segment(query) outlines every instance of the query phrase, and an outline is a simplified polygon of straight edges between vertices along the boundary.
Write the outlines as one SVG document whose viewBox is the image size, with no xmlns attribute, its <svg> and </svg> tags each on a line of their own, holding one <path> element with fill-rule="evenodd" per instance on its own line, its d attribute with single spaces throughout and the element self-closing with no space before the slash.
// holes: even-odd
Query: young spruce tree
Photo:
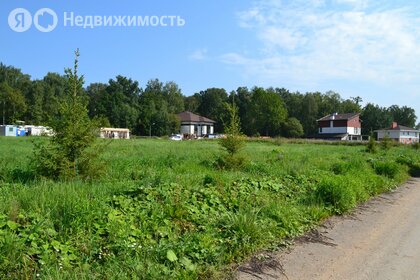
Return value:
<svg viewBox="0 0 420 280">
<path fill-rule="evenodd" d="M 53 135 L 47 144 L 39 144 L 35 145 L 35 167 L 38 174 L 45 177 L 56 179 L 65 179 L 77 177 L 92 177 L 94 169 L 93 166 L 94 160 L 98 155 L 98 151 L 93 148 L 98 131 L 98 122 L 89 118 L 87 107 L 87 99 L 83 97 L 83 76 L 78 77 L 78 67 L 79 49 L 75 51 L 74 69 L 67 68 L 65 72 L 67 79 L 67 86 L 66 95 L 59 109 L 59 116 L 50 123 L 50 125 L 53 131 Z"/>
<path fill-rule="evenodd" d="M 240 120 L 238 114 L 238 110 L 237 106 L 233 103 L 232 105 L 227 104 L 230 115 L 230 120 L 228 124 L 225 128 L 225 138 L 220 139 L 220 146 L 228 153 L 220 157 L 219 157 L 216 163 L 219 168 L 225 168 L 229 169 L 238 168 L 242 167 L 246 162 L 246 158 L 239 153 L 243 148 L 245 144 L 245 138 L 240 129 Z"/>
</svg>

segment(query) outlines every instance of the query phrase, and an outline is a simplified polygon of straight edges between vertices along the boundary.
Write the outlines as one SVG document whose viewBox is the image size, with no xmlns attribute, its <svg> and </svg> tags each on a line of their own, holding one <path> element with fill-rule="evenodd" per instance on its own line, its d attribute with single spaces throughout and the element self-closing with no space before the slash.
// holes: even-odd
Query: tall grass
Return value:
<svg viewBox="0 0 420 280">
<path fill-rule="evenodd" d="M 251 160 L 241 169 L 221 170 L 214 168 L 214 163 L 222 152 L 215 141 L 192 141 L 174 142 L 153 139 L 111 141 L 101 160 L 106 172 L 95 181 L 88 182 L 80 180 L 54 182 L 39 177 L 32 172 L 30 158 L 32 147 L 30 138 L 3 138 L 0 143 L 0 279 L 40 278 L 47 279 L 101 279 L 105 278 L 132 279 L 171 279 L 224 278 L 231 262 L 239 262 L 259 249 L 276 247 L 289 237 L 297 236 L 332 214 L 345 212 L 371 196 L 393 188 L 408 178 L 409 171 L 420 165 L 420 155 L 413 149 L 395 147 L 375 154 L 365 153 L 365 146 L 343 146 L 283 143 L 277 146 L 272 143 L 252 141 L 247 143 L 244 150 Z M 32 141 L 46 141 L 35 137 Z"/>
</svg>

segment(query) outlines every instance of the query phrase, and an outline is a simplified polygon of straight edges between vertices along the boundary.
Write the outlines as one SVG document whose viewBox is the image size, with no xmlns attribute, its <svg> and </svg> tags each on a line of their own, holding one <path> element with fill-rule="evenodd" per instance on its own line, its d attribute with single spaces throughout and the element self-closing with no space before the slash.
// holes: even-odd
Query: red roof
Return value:
<svg viewBox="0 0 420 280">
<path fill-rule="evenodd" d="M 382 129 L 378 130 L 375 130 L 375 132 L 380 131 L 420 131 L 413 128 L 408 127 L 400 125 L 396 125 L 398 126 L 387 128 Z"/>
<path fill-rule="evenodd" d="M 177 114 L 181 121 L 182 122 L 194 123 L 192 122 L 200 123 L 216 123 L 215 121 L 205 117 L 186 111 L 187 112 L 182 112 L 178 114 Z"/>
</svg>

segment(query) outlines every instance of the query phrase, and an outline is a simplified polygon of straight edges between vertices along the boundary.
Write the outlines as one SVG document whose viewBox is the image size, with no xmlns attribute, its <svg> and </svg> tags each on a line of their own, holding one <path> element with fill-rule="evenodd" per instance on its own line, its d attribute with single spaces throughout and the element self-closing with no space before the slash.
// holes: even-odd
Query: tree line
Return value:
<svg viewBox="0 0 420 280">
<path fill-rule="evenodd" d="M 416 126 L 416 115 L 413 107 L 393 105 L 385 108 L 371 102 L 362 107 L 362 98 L 358 96 L 346 99 L 342 98 L 339 93 L 331 91 L 325 92 L 292 92 L 284 88 L 240 87 L 233 91 L 229 92 L 222 88 L 209 88 L 186 97 L 175 82 L 162 82 L 157 79 L 149 80 L 144 88 L 140 87 L 139 82 L 123 76 L 119 75 L 105 83 L 92 83 L 82 90 L 82 97 L 88 106 L 89 116 L 99 118 L 104 126 L 129 128 L 133 134 L 163 136 L 179 131 L 180 121 L 175 114 L 184 111 L 189 111 L 216 120 L 215 132 L 223 132 L 229 121 L 229 104 L 237 105 L 242 133 L 251 136 L 278 136 L 293 137 L 310 136 L 317 133 L 317 119 L 335 112 L 342 113 L 357 112 L 361 114 L 363 134 L 370 134 L 373 130 L 388 127 L 395 121 L 402 125 L 412 127 Z M 57 118 L 60 107 L 65 97 L 66 86 L 68 77 L 57 73 L 48 73 L 41 79 L 32 79 L 29 75 L 22 73 L 20 69 L 0 63 L 0 101 L 2 120 L 6 125 L 23 119 L 27 124 L 47 125 Z"/>
</svg>

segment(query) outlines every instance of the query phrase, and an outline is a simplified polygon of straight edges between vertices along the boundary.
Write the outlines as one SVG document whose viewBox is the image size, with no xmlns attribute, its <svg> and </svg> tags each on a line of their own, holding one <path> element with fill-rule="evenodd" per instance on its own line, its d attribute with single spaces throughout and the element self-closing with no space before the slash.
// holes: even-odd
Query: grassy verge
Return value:
<svg viewBox="0 0 420 280">
<path fill-rule="evenodd" d="M 231 264 L 239 262 L 261 248 L 276 248 L 287 238 L 299 235 L 332 214 L 341 214 L 372 196 L 396 187 L 420 169 L 420 153 L 414 149 L 399 147 L 375 154 L 366 154 L 364 146 L 342 146 L 303 144 L 248 142 L 244 151 L 250 160 L 241 170 L 216 170 L 213 163 L 221 152 L 215 141 L 196 141 L 172 142 L 165 140 L 146 140 L 112 141 L 103 157 L 105 172 L 101 178 L 92 182 L 55 182 L 36 179 L 30 168 L 32 144 L 28 138 L 3 138 L 0 143 L 0 279 L 38 278 L 43 279 L 180 279 L 225 278 Z"/>
</svg>

